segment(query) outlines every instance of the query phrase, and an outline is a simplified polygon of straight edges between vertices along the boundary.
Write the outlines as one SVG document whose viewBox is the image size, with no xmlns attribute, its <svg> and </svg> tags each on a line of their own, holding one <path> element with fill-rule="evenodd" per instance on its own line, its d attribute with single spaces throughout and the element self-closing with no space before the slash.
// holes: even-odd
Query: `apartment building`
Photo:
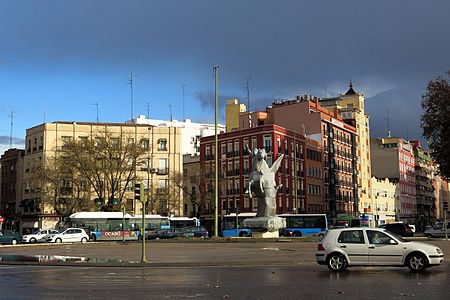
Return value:
<svg viewBox="0 0 450 300">
<path fill-rule="evenodd" d="M 351 125 L 356 128 L 356 166 L 358 174 L 357 178 L 359 203 L 358 208 L 360 214 L 364 214 L 364 209 L 372 202 L 371 187 L 372 178 L 370 144 L 370 136 L 369 115 L 365 113 L 365 100 L 364 95 L 354 90 L 353 84 L 350 80 L 349 88 L 347 92 L 337 97 L 319 99 L 319 104 L 324 107 L 332 111 L 337 110 L 344 122 Z"/>
<path fill-rule="evenodd" d="M 374 227 L 387 223 L 392 223 L 396 221 L 395 208 L 399 205 L 395 203 L 397 203 L 399 198 L 400 192 L 398 183 L 393 182 L 386 178 L 382 179 L 372 177 L 371 194 L 373 195 L 372 200 L 369 204 L 364 203 L 363 212 L 363 216 L 367 217 L 368 223 L 369 226 Z"/>
<path fill-rule="evenodd" d="M 0 225 L 0 229 L 12 229 L 14 230 L 18 228 L 19 222 L 17 215 L 18 205 L 22 197 L 22 180 L 23 164 L 25 151 L 21 149 L 9 149 L 1 156 L 0 161 L 0 214 L 2 221 Z"/>
<path fill-rule="evenodd" d="M 36 171 L 50 162 L 52 157 L 64 152 L 65 143 L 72 140 L 95 139 L 98 133 L 107 131 L 117 141 L 138 143 L 146 150 L 143 159 L 144 164 L 136 167 L 134 180 L 125 187 L 127 191 L 124 198 L 118 200 L 117 207 L 123 204 L 130 213 L 141 213 L 141 203 L 134 198 L 134 183 L 139 182 L 143 183 L 152 204 L 149 208 L 151 213 L 173 214 L 179 216 L 183 216 L 183 194 L 173 181 L 174 174 L 183 174 L 183 161 L 181 151 L 181 134 L 179 129 L 175 127 L 160 127 L 131 123 L 102 123 L 80 122 L 63 122 L 44 123 L 26 130 L 26 145 L 23 172 L 23 184 L 20 188 L 23 194 L 22 199 L 19 203 L 19 215 L 22 221 L 21 227 L 29 229 L 47 227 L 53 227 L 63 216 L 57 214 L 51 195 L 46 194 L 34 179 L 36 175 Z M 94 204 L 98 200 L 90 188 L 84 191 Z M 73 187 L 65 186 L 64 188 L 70 189 Z"/>
<path fill-rule="evenodd" d="M 375 138 L 371 139 L 371 151 L 372 155 L 371 159 L 373 176 L 380 178 L 386 178 L 398 182 L 400 191 L 399 200 L 396 206 L 396 219 L 411 224 L 415 224 L 415 220 L 417 216 L 416 185 L 415 166 L 415 161 L 413 149 L 413 145 L 404 139 L 392 137 L 390 138 Z"/>
<path fill-rule="evenodd" d="M 277 213 L 324 212 L 325 207 L 323 183 L 324 179 L 323 166 L 323 151 L 319 142 L 308 139 L 303 135 L 276 125 L 272 124 L 223 133 L 218 136 L 219 192 L 220 213 L 224 215 L 231 212 L 256 212 L 258 208 L 257 198 L 250 198 L 247 189 L 249 178 L 252 168 L 252 155 L 247 151 L 247 147 L 252 150 L 257 148 L 266 150 L 267 156 L 267 162 L 270 167 L 279 156 L 285 155 L 275 176 L 275 180 L 281 188 L 278 192 L 276 200 L 277 206 Z M 201 143 L 201 153 L 200 158 L 202 171 L 205 175 L 205 186 L 214 186 L 214 178 L 215 158 L 214 154 L 215 146 L 215 140 L 213 136 L 202 138 Z"/>
<path fill-rule="evenodd" d="M 325 211 L 333 218 L 342 215 L 358 215 L 358 196 L 356 160 L 356 146 L 357 132 L 355 127 L 344 122 L 337 110 L 331 111 L 321 106 L 318 99 L 310 96 L 298 96 L 292 100 L 276 101 L 264 111 L 250 112 L 240 114 L 240 129 L 252 128 L 264 125 L 274 124 L 303 135 L 320 143 L 323 150 L 324 176 Z"/>
</svg>

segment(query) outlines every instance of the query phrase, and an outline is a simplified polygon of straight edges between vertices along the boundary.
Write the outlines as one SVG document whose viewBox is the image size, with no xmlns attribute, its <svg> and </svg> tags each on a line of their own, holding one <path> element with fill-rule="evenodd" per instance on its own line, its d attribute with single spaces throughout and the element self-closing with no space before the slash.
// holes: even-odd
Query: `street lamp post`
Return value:
<svg viewBox="0 0 450 300">
<path fill-rule="evenodd" d="M 218 72 L 219 66 L 214 66 L 213 71 L 214 69 L 215 85 L 215 226 L 214 233 L 215 237 L 218 237 L 218 208 L 219 210 L 218 203 Z"/>
</svg>

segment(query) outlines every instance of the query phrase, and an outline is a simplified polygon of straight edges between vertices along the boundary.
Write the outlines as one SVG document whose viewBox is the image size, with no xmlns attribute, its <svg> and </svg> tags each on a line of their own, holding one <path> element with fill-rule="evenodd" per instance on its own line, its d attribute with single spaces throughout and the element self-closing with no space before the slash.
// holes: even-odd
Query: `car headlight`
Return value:
<svg viewBox="0 0 450 300">
<path fill-rule="evenodd" d="M 442 254 L 443 253 L 441 249 L 440 248 L 436 248 L 436 252 L 439 254 Z"/>
</svg>

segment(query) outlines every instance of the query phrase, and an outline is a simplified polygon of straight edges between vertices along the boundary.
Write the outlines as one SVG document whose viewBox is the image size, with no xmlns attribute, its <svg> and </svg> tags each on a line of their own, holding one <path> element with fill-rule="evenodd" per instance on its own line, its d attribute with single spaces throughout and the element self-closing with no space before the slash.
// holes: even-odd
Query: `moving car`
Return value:
<svg viewBox="0 0 450 300">
<path fill-rule="evenodd" d="M 10 230 L 0 230 L 0 244 L 10 244 L 15 245 L 20 242 L 21 242 L 22 238 L 22 236 L 17 232 Z"/>
<path fill-rule="evenodd" d="M 89 240 L 89 236 L 84 229 L 80 228 L 68 228 L 60 233 L 47 235 L 46 238 L 46 242 L 52 242 L 56 243 L 67 242 L 78 242 L 85 243 Z"/>
<path fill-rule="evenodd" d="M 431 227 L 429 227 L 424 231 L 424 235 L 429 238 L 434 237 L 445 237 L 446 232 L 443 221 L 435 224 Z M 450 222 L 448 222 L 447 225 L 447 235 L 450 235 Z"/>
<path fill-rule="evenodd" d="M 23 236 L 22 237 L 22 242 L 25 243 L 31 243 L 31 244 L 39 242 L 45 242 L 45 237 L 50 234 L 55 234 L 59 233 L 59 231 L 54 229 L 41 229 L 31 234 L 27 234 Z"/>
<path fill-rule="evenodd" d="M 430 244 L 417 242 L 407 241 L 387 230 L 380 228 L 351 228 L 331 229 L 317 245 L 316 258 L 317 262 L 322 265 L 327 265 L 332 272 L 341 272 L 350 266 L 407 266 L 411 271 L 416 272 L 424 271 L 428 267 L 440 265 L 444 259 L 444 254 L 440 248 Z"/>
<path fill-rule="evenodd" d="M 412 229 L 409 225 L 402 222 L 396 222 L 398 223 L 395 223 L 383 224 L 378 227 L 380 228 L 386 229 L 397 235 L 404 237 L 413 237 L 414 235 L 414 233 Z"/>
<path fill-rule="evenodd" d="M 208 238 L 209 236 L 208 230 L 203 226 L 188 226 L 182 228 L 182 236 L 189 237 L 193 237 Z"/>
</svg>

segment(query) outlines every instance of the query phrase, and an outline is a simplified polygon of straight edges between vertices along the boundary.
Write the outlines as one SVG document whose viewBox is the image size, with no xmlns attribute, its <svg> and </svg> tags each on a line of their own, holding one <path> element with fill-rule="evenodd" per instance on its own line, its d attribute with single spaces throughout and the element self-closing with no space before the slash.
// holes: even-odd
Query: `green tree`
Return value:
<svg viewBox="0 0 450 300">
<path fill-rule="evenodd" d="M 445 77 L 440 75 L 437 79 L 429 81 L 427 88 L 426 94 L 422 96 L 422 105 L 423 113 L 421 119 L 421 126 L 423 129 L 423 135 L 428 141 L 432 156 L 439 166 L 440 175 L 449 181 L 450 177 L 450 82 L 449 84 L 450 71 L 448 71 Z"/>
</svg>

